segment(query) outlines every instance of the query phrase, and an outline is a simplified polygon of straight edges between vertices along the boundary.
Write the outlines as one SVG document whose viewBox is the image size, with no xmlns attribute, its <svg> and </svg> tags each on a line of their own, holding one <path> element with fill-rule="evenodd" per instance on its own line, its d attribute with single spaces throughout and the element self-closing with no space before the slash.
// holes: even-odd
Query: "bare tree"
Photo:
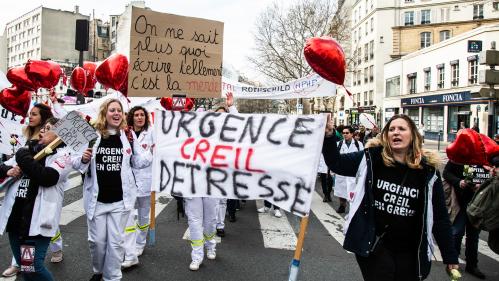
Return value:
<svg viewBox="0 0 499 281">
<path fill-rule="evenodd" d="M 275 82 L 286 82 L 303 77 L 313 72 L 304 57 L 303 50 L 307 38 L 329 35 L 342 40 L 346 40 L 348 29 L 343 17 L 335 16 L 337 9 L 336 1 L 324 0 L 298 0 L 286 8 L 276 2 L 270 5 L 261 15 L 256 23 L 256 30 L 254 34 L 255 46 L 254 55 L 248 58 L 257 70 Z M 285 100 L 288 109 L 297 103 L 292 100 Z"/>
</svg>

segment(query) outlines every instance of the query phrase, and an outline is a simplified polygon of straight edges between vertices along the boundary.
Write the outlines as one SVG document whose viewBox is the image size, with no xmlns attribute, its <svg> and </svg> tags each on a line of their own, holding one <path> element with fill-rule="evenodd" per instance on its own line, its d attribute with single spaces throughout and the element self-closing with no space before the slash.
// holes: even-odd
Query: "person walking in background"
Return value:
<svg viewBox="0 0 499 281">
<path fill-rule="evenodd" d="M 451 226 L 446 208 L 442 185 L 437 166 L 439 162 L 437 154 L 422 149 L 422 140 L 416 125 L 408 115 L 395 115 L 387 123 L 381 132 L 381 136 L 368 142 L 365 150 L 343 154 L 336 147 L 337 140 L 328 127 L 324 141 L 323 152 L 327 164 L 335 174 L 357 178 L 355 188 L 349 192 L 352 199 L 350 212 L 344 228 L 345 238 L 343 246 L 345 250 L 355 253 L 357 261 L 365 281 L 397 281 L 422 280 L 429 276 L 434 237 L 442 254 L 443 261 L 449 270 L 458 268 L 458 255 L 453 245 Z"/>
<path fill-rule="evenodd" d="M 454 246 L 458 254 L 460 253 L 463 236 L 466 234 L 465 247 L 466 266 L 465 270 L 476 277 L 481 279 L 485 279 L 485 275 L 478 269 L 478 246 L 480 230 L 474 227 L 470 222 L 466 214 L 466 208 L 481 184 L 487 179 L 490 178 L 490 174 L 485 170 L 483 166 L 471 165 L 461 165 L 448 161 L 444 169 L 443 177 L 452 187 L 455 191 L 460 210 L 456 217 L 452 226 L 452 230 L 454 241 Z"/>
<path fill-rule="evenodd" d="M 323 202 L 330 202 L 332 201 L 331 196 L 332 188 L 332 184 L 333 180 L 330 171 L 325 162 L 323 155 L 322 156 L 321 154 L 318 168 L 318 172 L 321 182 L 322 190 L 324 195 Z"/>
<path fill-rule="evenodd" d="M 146 245 L 146 239 L 149 227 L 151 202 L 152 166 L 150 165 L 139 169 L 132 167 L 133 173 L 137 187 L 137 196 L 135 204 L 135 208 L 137 213 L 137 219 L 135 219 L 135 211 L 130 213 L 125 230 L 125 258 L 122 264 L 122 268 L 129 268 L 139 263 L 138 258 L 143 252 Z M 133 142 L 135 142 L 144 149 L 152 152 L 153 142 L 153 130 L 150 128 L 149 115 L 146 109 L 140 106 L 136 106 L 129 110 L 127 117 L 127 124 L 133 132 Z"/>
<path fill-rule="evenodd" d="M 424 144 L 425 140 L 425 127 L 423 122 L 421 122 L 418 129 L 420 136 L 421 134 L 422 140 L 422 144 Z"/>
<path fill-rule="evenodd" d="M 345 213 L 347 204 L 348 194 L 348 190 L 354 186 L 355 182 L 355 177 L 348 177 L 340 175 L 335 175 L 334 191 L 334 195 L 339 198 L 339 206 L 337 210 L 338 213 Z M 353 138 L 353 128 L 349 126 L 344 126 L 342 133 L 344 139 L 337 142 L 337 146 L 340 154 L 346 154 L 346 153 L 362 151 L 364 148 L 361 142 Z"/>
</svg>

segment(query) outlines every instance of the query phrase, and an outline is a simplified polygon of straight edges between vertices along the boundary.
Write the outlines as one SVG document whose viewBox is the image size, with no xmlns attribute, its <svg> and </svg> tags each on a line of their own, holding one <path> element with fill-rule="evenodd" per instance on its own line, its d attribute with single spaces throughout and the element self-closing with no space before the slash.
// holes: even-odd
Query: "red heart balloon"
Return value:
<svg viewBox="0 0 499 281">
<path fill-rule="evenodd" d="M 162 97 L 160 101 L 160 104 L 167 110 L 172 110 L 173 106 L 173 101 L 171 97 Z M 191 111 L 194 106 L 194 100 L 190 98 L 186 98 L 186 100 L 183 111 Z"/>
<path fill-rule="evenodd" d="M 36 91 L 37 89 L 36 85 L 29 79 L 25 71 L 25 67 L 16 67 L 10 68 L 7 72 L 7 79 L 14 85 L 18 88 L 21 89 L 25 89 L 31 91 Z"/>
<path fill-rule="evenodd" d="M 111 88 L 118 91 L 122 85 L 127 75 L 128 71 L 128 60 L 125 55 L 119 54 L 113 54 L 108 58 L 101 63 L 96 69 L 95 74 L 97 81 L 106 87 Z"/>
<path fill-rule="evenodd" d="M 477 133 L 477 132 L 471 129 L 462 129 L 457 133 L 455 141 L 447 146 L 446 151 L 448 159 L 455 163 L 469 165 L 488 165 L 490 161 L 494 156 L 499 155 L 499 146 L 491 139 L 485 135 Z"/>
<path fill-rule="evenodd" d="M 315 72 L 325 79 L 342 86 L 344 83 L 346 68 L 345 57 L 344 52 L 339 44 L 333 38 L 327 37 L 315 37 L 307 39 L 304 49 L 304 56 L 308 63 Z"/>
<path fill-rule="evenodd" d="M 86 72 L 86 83 L 84 91 L 85 96 L 87 92 L 94 89 L 97 80 L 95 78 L 95 71 L 97 67 L 97 64 L 93 62 L 84 62 L 83 67 L 83 68 Z"/>
<path fill-rule="evenodd" d="M 72 87 L 80 93 L 84 93 L 83 92 L 85 88 L 87 78 L 85 70 L 81 67 L 76 67 L 73 71 L 71 75 L 70 82 Z"/>
<path fill-rule="evenodd" d="M 20 116 L 26 117 L 30 106 L 31 98 L 31 92 L 23 89 L 19 89 L 15 87 L 7 88 L 3 89 L 0 93 L 0 104 L 6 109 L 12 112 L 17 115 L 22 115 Z"/>
<path fill-rule="evenodd" d="M 62 70 L 60 66 L 56 63 L 52 61 L 32 60 L 28 60 L 25 67 L 25 70 L 29 78 L 37 87 L 51 89 L 57 85 L 62 74 Z"/>
</svg>

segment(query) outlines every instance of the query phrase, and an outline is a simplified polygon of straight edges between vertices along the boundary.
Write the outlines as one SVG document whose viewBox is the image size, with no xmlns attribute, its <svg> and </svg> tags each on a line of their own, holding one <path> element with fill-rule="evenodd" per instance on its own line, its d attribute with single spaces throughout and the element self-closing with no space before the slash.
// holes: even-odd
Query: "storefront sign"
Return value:
<svg viewBox="0 0 499 281">
<path fill-rule="evenodd" d="M 431 104 L 452 103 L 456 103 L 466 101 L 471 99 L 471 94 L 469 90 L 464 92 L 460 92 L 444 94 L 438 95 L 424 96 L 409 98 L 405 98 L 401 99 L 402 107 L 407 106 L 424 105 Z"/>
</svg>

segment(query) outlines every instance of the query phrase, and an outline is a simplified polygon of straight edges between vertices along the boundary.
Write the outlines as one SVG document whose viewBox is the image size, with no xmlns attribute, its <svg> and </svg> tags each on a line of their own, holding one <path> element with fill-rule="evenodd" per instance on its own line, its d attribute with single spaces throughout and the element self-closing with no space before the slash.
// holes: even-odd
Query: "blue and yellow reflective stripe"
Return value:
<svg viewBox="0 0 499 281">
<path fill-rule="evenodd" d="M 191 240 L 191 246 L 196 247 L 205 245 L 204 244 L 204 239 L 199 239 L 197 240 Z"/>
<path fill-rule="evenodd" d="M 203 234 L 205 240 L 210 240 L 214 239 L 216 232 L 211 233 L 213 234 Z"/>
<path fill-rule="evenodd" d="M 136 231 L 136 227 L 134 226 L 130 226 L 125 228 L 125 233 L 131 233 Z"/>
<path fill-rule="evenodd" d="M 51 243 L 53 243 L 60 239 L 61 239 L 61 232 L 59 231 L 57 231 L 56 235 L 52 238 L 51 239 Z"/>
<path fill-rule="evenodd" d="M 141 231 L 143 231 L 141 232 L 147 231 L 148 227 L 149 229 L 149 224 L 145 224 L 141 226 L 142 225 L 136 224 L 137 228 Z"/>
</svg>

